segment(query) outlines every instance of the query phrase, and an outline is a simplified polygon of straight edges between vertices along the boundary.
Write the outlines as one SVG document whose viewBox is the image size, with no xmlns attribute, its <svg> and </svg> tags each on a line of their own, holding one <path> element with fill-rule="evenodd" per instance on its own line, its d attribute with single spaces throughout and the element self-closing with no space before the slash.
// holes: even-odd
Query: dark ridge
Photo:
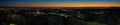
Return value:
<svg viewBox="0 0 120 25">
<path fill-rule="evenodd" d="M 0 7 L 1 8 L 17 8 L 28 9 L 119 9 L 120 7 L 112 6 L 110 7 Z"/>
</svg>

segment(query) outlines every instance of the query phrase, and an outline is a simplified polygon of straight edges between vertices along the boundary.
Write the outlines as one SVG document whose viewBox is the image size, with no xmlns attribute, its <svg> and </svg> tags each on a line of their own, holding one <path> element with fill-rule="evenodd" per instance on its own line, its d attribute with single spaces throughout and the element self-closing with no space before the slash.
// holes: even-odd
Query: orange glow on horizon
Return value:
<svg viewBox="0 0 120 25">
<path fill-rule="evenodd" d="M 120 7 L 120 4 L 31 4 L 29 5 L 17 5 L 14 7 L 108 7 L 113 6 Z"/>
</svg>

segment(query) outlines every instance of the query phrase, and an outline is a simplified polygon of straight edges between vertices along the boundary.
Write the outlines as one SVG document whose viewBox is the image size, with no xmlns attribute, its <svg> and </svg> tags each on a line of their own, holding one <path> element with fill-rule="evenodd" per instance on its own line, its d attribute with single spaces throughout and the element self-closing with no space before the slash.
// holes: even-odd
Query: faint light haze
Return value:
<svg viewBox="0 0 120 25">
<path fill-rule="evenodd" d="M 10 7 L 101 7 L 114 6 L 120 6 L 120 2 L 119 4 L 120 0 L 0 0 L 0 6 L 2 6 L 7 7 L 5 6 Z"/>
</svg>

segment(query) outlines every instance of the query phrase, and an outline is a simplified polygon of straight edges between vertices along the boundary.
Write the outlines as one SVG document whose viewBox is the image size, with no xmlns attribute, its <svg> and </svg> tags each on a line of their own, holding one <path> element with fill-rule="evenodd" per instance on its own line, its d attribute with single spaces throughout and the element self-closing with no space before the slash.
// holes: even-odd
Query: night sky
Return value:
<svg viewBox="0 0 120 25">
<path fill-rule="evenodd" d="M 0 0 L 0 6 L 4 6 L 17 7 L 85 7 L 98 6 L 120 6 L 120 0 Z"/>
</svg>

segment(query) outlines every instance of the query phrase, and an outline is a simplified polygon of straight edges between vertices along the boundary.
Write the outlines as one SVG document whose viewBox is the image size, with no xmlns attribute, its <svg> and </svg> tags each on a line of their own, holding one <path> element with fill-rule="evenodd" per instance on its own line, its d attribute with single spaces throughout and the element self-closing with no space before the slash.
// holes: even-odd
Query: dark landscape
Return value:
<svg viewBox="0 0 120 25">
<path fill-rule="evenodd" d="M 55 8 L 49 7 L 0 7 L 0 20 L 3 20 L 1 21 L 0 21 L 0 25 L 8 25 L 12 24 L 19 25 L 120 25 L 120 7 L 79 7 L 81 8 L 77 7 L 56 7 L 58 8 L 54 7 Z"/>
</svg>

